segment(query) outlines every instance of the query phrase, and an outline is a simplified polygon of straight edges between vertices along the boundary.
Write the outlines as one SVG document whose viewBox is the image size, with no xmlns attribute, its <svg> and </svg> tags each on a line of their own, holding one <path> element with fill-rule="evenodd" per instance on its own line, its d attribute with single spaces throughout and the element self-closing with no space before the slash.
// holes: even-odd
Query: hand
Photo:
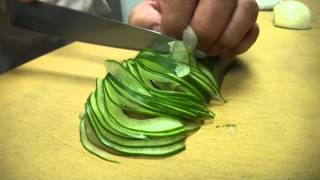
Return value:
<svg viewBox="0 0 320 180">
<path fill-rule="evenodd" d="M 155 30 L 160 31 L 161 18 L 160 9 L 160 4 L 155 0 L 147 0 L 135 7 L 131 13 L 129 19 L 129 24 L 137 26 Z"/>
<path fill-rule="evenodd" d="M 130 24 L 152 29 L 160 27 L 160 31 L 175 37 L 180 38 L 184 29 L 189 25 L 193 28 L 197 35 L 199 40 L 197 48 L 210 55 L 236 55 L 245 52 L 253 45 L 257 38 L 259 33 L 259 28 L 256 22 L 258 11 L 258 7 L 255 0 L 179 0 L 148 0 L 137 6 L 132 12 L 129 19 Z"/>
</svg>

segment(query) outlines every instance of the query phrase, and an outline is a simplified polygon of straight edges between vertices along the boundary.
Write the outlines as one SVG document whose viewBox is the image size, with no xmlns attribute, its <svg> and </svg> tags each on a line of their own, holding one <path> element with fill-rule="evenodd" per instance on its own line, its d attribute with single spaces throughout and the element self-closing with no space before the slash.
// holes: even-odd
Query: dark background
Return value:
<svg viewBox="0 0 320 180">
<path fill-rule="evenodd" d="M 30 60 L 70 43 L 70 41 L 65 40 L 61 38 L 48 36 L 44 34 L 34 32 L 16 27 L 11 26 L 7 17 L 7 13 L 5 11 L 0 9 L 0 74 L 5 72 L 18 66 Z M 122 21 L 121 12 L 121 6 L 119 0 L 109 0 L 108 2 L 112 10 L 108 17 Z"/>
</svg>

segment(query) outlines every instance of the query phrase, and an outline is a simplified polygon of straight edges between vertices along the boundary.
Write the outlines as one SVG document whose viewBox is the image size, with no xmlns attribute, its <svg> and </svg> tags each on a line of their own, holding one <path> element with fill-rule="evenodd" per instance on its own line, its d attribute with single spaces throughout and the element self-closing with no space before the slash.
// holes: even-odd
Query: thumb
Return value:
<svg viewBox="0 0 320 180">
<path fill-rule="evenodd" d="M 159 29 L 161 21 L 161 15 L 159 11 L 159 5 L 158 1 L 154 0 L 147 0 L 140 4 L 135 7 L 132 11 L 129 17 L 129 24 L 145 28 L 159 31 Z"/>
</svg>

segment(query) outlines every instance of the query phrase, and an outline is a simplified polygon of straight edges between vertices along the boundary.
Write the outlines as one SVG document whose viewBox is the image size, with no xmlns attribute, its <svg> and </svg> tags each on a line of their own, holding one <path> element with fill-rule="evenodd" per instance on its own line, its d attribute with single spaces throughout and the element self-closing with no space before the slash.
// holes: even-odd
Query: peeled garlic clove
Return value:
<svg viewBox="0 0 320 180">
<path fill-rule="evenodd" d="M 260 10 L 272 10 L 274 6 L 280 2 L 279 0 L 256 0 L 256 1 L 258 5 Z"/>
<path fill-rule="evenodd" d="M 311 27 L 311 14 L 310 10 L 306 5 L 302 3 L 297 1 L 293 1 L 289 0 L 290 1 L 283 1 L 274 7 L 274 18 L 273 16 L 274 25 L 280 27 L 294 29 L 310 29 Z"/>
</svg>

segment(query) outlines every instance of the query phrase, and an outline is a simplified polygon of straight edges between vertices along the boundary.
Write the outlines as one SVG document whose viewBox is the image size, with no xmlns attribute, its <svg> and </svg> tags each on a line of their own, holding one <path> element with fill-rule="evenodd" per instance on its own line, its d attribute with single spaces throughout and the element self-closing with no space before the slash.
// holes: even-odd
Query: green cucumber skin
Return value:
<svg viewBox="0 0 320 180">
<path fill-rule="evenodd" d="M 149 72 L 140 65 L 138 64 L 140 63 L 135 63 L 134 66 L 136 66 L 136 71 L 140 78 L 142 82 L 146 87 L 147 88 L 149 88 L 151 93 L 155 96 L 159 96 L 167 98 L 170 97 L 170 99 L 176 99 L 184 101 L 187 101 L 196 105 L 197 105 L 201 104 L 201 100 L 199 99 L 195 96 L 189 93 L 186 93 L 174 91 L 173 90 L 169 91 L 161 89 L 162 90 L 157 89 L 154 87 L 152 85 L 150 81 L 156 77 L 156 76 L 160 76 L 162 75 L 158 75 L 151 72 Z M 150 74 L 152 74 L 152 76 L 147 76 Z M 170 81 L 170 79 L 166 80 L 169 81 Z"/>
<path fill-rule="evenodd" d="M 95 96 L 93 94 L 90 96 L 90 100 L 91 99 L 89 104 L 91 108 L 92 112 L 93 112 L 97 119 L 99 119 L 99 122 L 105 122 L 110 127 L 109 130 L 112 129 L 111 131 L 116 132 L 115 134 L 119 136 L 124 137 L 136 139 L 147 139 L 147 137 L 141 133 L 124 128 L 118 124 L 111 118 L 103 117 L 103 116 L 99 110 L 97 105 L 96 102 Z M 101 123 L 103 127 L 105 127 L 103 123 Z M 111 115 L 107 115 L 105 116 L 109 116 Z M 105 120 L 108 119 L 108 121 Z"/>
<path fill-rule="evenodd" d="M 233 58 L 225 58 L 223 59 L 219 57 L 211 57 L 213 58 L 199 59 L 198 60 L 199 64 L 201 64 L 206 67 L 207 67 L 208 71 L 211 73 L 214 80 L 219 90 L 220 90 L 221 85 L 224 77 L 227 72 L 232 65 L 235 61 L 235 59 Z"/>
<path fill-rule="evenodd" d="M 185 148 L 184 145 L 185 138 L 182 139 L 176 142 L 163 146 L 140 147 L 124 146 L 118 142 L 118 144 L 112 142 L 108 139 L 102 137 L 99 131 L 97 131 L 93 130 L 95 134 L 92 134 L 91 138 L 94 137 L 99 141 L 100 145 L 97 146 L 102 147 L 109 148 L 113 151 L 118 154 L 126 155 L 141 156 L 164 156 L 175 152 Z M 169 147 L 171 148 L 171 146 L 177 146 L 177 148 L 173 148 L 173 150 L 166 150 L 168 146 Z M 85 128 L 91 128 L 95 126 L 89 121 L 89 126 Z M 160 149 L 161 147 L 164 151 L 155 152 L 156 148 Z M 144 151 L 143 153 L 139 152 L 139 150 Z M 87 136 L 90 140 L 90 137 L 87 133 Z"/>
<path fill-rule="evenodd" d="M 109 69 L 113 70 L 117 70 L 118 74 L 116 76 L 112 75 L 109 75 L 119 83 L 124 84 L 122 85 L 129 84 L 130 84 L 130 88 L 128 85 L 127 88 L 128 89 L 135 90 L 136 94 L 140 94 L 146 96 L 152 96 L 148 93 L 145 92 L 149 92 L 149 89 L 145 89 L 141 86 L 141 82 L 134 78 L 134 76 L 123 68 L 118 62 L 112 61 L 107 61 L 107 63 L 110 67 Z M 202 109 L 198 109 L 199 111 L 204 110 L 204 113 L 207 108 L 204 106 L 200 108 Z M 123 80 L 119 80 L 121 76 L 121 75 L 127 77 L 122 81 Z M 178 106 L 178 104 L 181 102 L 176 101 L 175 105 Z M 130 81 L 126 81 L 127 78 Z M 168 103 L 166 104 L 170 104 L 170 102 L 166 102 Z M 137 89 L 140 89 L 138 92 Z M 182 105 L 185 106 L 185 104 Z M 168 100 L 170 101 L 170 99 Z M 182 101 L 181 103 L 183 103 Z"/>
<path fill-rule="evenodd" d="M 175 119 L 164 118 L 160 119 L 160 117 L 152 118 L 148 119 L 140 120 L 129 118 L 121 112 L 123 114 L 121 115 L 115 113 L 117 112 L 112 111 L 111 113 L 110 111 L 111 116 L 115 119 L 119 119 L 118 121 L 119 125 L 123 126 L 126 128 L 144 133 L 148 136 L 153 134 L 157 134 L 169 132 L 172 132 L 183 128 L 183 123 L 182 125 L 181 120 Z M 181 123 L 178 125 L 176 125 L 169 128 L 163 129 L 161 130 L 160 128 L 171 122 L 162 122 L 163 120 L 161 119 L 167 119 L 172 121 L 172 123 L 174 119 L 175 121 Z M 112 109 L 113 108 L 107 105 L 108 109 Z M 159 122 L 156 124 L 152 122 Z M 128 119 L 124 121 L 125 117 L 126 118 Z M 119 112 L 121 110 L 119 106 L 118 108 L 120 109 Z M 131 121 L 132 122 L 127 122 L 127 121 Z M 112 103 L 111 101 L 108 103 Z M 177 124 L 179 123 L 175 123 L 173 124 Z M 167 124 L 162 125 L 165 123 Z M 158 123 L 161 122 L 159 123 L 163 123 L 161 124 Z M 118 105 L 113 105 L 116 106 Z M 156 128 L 159 127 L 158 129 Z"/>
<path fill-rule="evenodd" d="M 180 127 L 175 127 L 175 129 L 171 129 L 170 131 L 160 132 L 152 132 L 140 131 L 136 131 L 141 133 L 148 137 L 155 137 L 164 136 L 162 137 L 169 136 L 173 136 L 179 134 L 184 133 L 184 130 L 182 126 L 181 125 L 181 129 Z M 110 116 L 108 117 L 112 117 L 114 113 L 110 112 L 109 111 Z M 106 97 L 107 95 L 109 99 L 110 97 L 110 96 L 106 94 Z M 121 124 L 120 125 L 121 127 Z"/>
<path fill-rule="evenodd" d="M 198 130 L 203 125 L 206 118 L 213 118 L 214 114 L 206 106 L 209 101 L 213 99 L 225 102 L 220 93 L 220 89 L 223 78 L 233 61 L 221 61 L 219 58 L 211 62 L 207 59 L 203 60 L 196 60 L 182 42 L 175 42 L 170 44 L 172 53 L 162 54 L 151 49 L 142 50 L 134 59 L 129 59 L 121 64 L 115 61 L 109 60 L 105 63 L 109 72 L 103 80 L 97 79 L 97 84 L 95 93 L 90 95 L 85 106 L 85 113 L 80 122 L 80 134 L 83 147 L 100 158 L 113 162 L 109 157 L 107 153 L 125 156 L 152 157 L 163 157 L 175 154 L 184 150 L 186 138 Z M 149 115 L 159 117 L 164 117 L 171 121 L 160 121 L 156 124 L 157 118 L 152 117 L 144 120 L 133 119 L 122 112 L 124 110 L 134 113 Z M 139 121 L 152 122 L 151 124 L 139 124 Z M 160 123 L 173 122 L 170 127 Z M 159 82 L 150 82 L 157 78 Z M 157 129 L 158 125 L 162 130 Z M 180 126 L 178 122 L 182 122 Z"/>
<path fill-rule="evenodd" d="M 85 149 L 93 154 L 98 157 L 104 160 L 115 163 L 120 163 L 118 162 L 113 160 L 112 161 L 110 157 L 109 159 L 109 154 L 105 151 L 104 151 L 95 145 L 89 140 L 87 136 L 85 127 L 84 122 L 85 124 L 84 119 L 81 118 L 79 130 L 80 130 L 80 141 L 82 145 Z"/>
<path fill-rule="evenodd" d="M 183 133 L 183 129 L 181 129 L 174 131 L 170 132 L 160 133 L 161 132 L 157 133 L 151 133 L 153 134 L 149 133 L 151 134 L 146 133 L 147 136 L 170 136 L 174 135 L 178 133 Z M 106 80 L 105 78 L 104 83 L 108 84 L 109 83 L 107 79 Z M 104 93 L 109 96 L 110 99 L 111 97 L 107 91 Z M 113 102 L 116 104 L 121 107 L 122 106 L 121 102 L 120 104 L 117 104 L 117 102 Z M 168 118 L 173 118 L 169 116 L 168 116 Z M 159 113 L 155 115 L 161 114 L 162 113 Z M 151 114 L 153 115 L 156 113 Z M 147 106 L 146 108 L 148 108 Z"/>
<path fill-rule="evenodd" d="M 128 139 L 118 136 L 114 135 L 106 130 L 104 130 L 95 122 L 97 121 L 95 117 L 91 114 L 90 110 L 88 111 L 87 109 L 85 117 L 92 130 L 94 131 L 96 135 L 99 135 L 97 137 L 102 144 L 104 144 L 103 142 L 110 142 L 121 146 L 128 147 L 159 147 L 167 145 L 173 144 L 186 138 L 186 137 L 185 133 L 181 134 L 176 134 L 175 136 L 171 136 L 167 137 L 162 136 L 159 138 L 148 139 L 144 140 L 136 139 Z"/>
<path fill-rule="evenodd" d="M 151 123 L 150 119 L 142 121 L 140 120 L 130 118 L 124 114 L 120 107 L 115 104 L 111 101 L 110 96 L 107 94 L 102 93 L 100 95 L 101 101 L 101 105 L 107 110 L 106 113 L 108 113 L 109 117 L 113 119 L 119 125 L 127 129 L 143 133 L 144 132 L 148 132 L 149 129 L 157 129 L 154 127 L 150 127 Z M 158 129 L 157 133 L 162 132 L 172 131 L 183 128 L 183 125 L 180 120 L 176 119 L 170 119 L 171 123 L 171 124 L 175 124 L 175 126 L 171 126 L 170 129 L 161 130 L 160 132 Z M 98 89 L 100 89 L 100 92 L 103 92 L 102 81 L 103 80 L 97 80 L 97 91 L 95 92 L 99 92 Z M 125 126 L 125 124 L 130 126 L 135 125 L 136 128 Z M 147 130 L 146 128 L 142 129 L 146 124 L 147 126 Z M 153 123 L 154 122 L 158 119 L 156 118 L 157 119 L 153 119 Z M 162 124 L 157 123 L 157 127 L 158 126 Z M 152 134 L 152 131 L 149 131 L 150 134 Z M 168 121 L 167 119 L 166 123 L 170 123 Z M 160 122 L 162 121 L 157 121 Z M 164 126 L 163 124 L 162 127 Z"/>
<path fill-rule="evenodd" d="M 187 111 L 181 108 L 176 104 L 175 103 L 175 107 L 170 101 L 164 101 L 158 98 L 157 101 L 153 100 L 157 98 L 153 97 L 153 98 L 146 96 L 142 95 L 132 91 L 132 90 L 127 89 L 126 91 L 131 95 L 128 96 L 135 97 L 135 99 L 139 99 L 137 97 L 146 104 L 148 104 L 147 107 L 156 111 L 160 112 L 160 114 L 167 114 L 172 116 L 177 117 L 188 119 L 197 119 L 202 116 L 195 114 L 189 111 Z M 115 88 L 120 90 L 121 89 L 126 88 L 125 86 L 116 80 L 112 78 L 111 74 L 108 78 L 108 80 L 110 80 L 115 87 Z M 136 101 L 137 103 L 139 102 L 137 101 Z"/>
<path fill-rule="evenodd" d="M 205 100 L 205 98 L 200 91 L 196 88 L 190 83 L 186 81 L 182 78 L 178 78 L 178 77 L 172 74 L 165 74 L 158 71 L 154 69 L 151 69 L 143 64 L 143 62 L 140 62 L 144 59 L 137 59 L 138 62 L 137 62 L 139 66 L 141 66 L 146 69 L 147 69 L 151 72 L 155 74 L 158 74 L 163 76 L 164 77 L 171 79 L 179 84 L 192 95 L 196 97 L 202 102 L 206 101 Z"/>
<path fill-rule="evenodd" d="M 133 112 L 138 112 L 143 114 L 156 116 L 160 116 L 162 115 L 161 113 L 156 111 L 152 111 L 146 107 L 142 104 L 138 104 L 133 101 L 129 99 L 124 98 L 111 84 L 107 79 L 109 75 L 110 74 L 108 74 L 103 82 L 105 94 L 111 94 L 110 97 L 110 98 L 113 102 L 119 106 L 124 109 L 130 110 L 131 109 L 135 111 Z M 129 108 L 126 108 L 127 107 Z"/>
</svg>

